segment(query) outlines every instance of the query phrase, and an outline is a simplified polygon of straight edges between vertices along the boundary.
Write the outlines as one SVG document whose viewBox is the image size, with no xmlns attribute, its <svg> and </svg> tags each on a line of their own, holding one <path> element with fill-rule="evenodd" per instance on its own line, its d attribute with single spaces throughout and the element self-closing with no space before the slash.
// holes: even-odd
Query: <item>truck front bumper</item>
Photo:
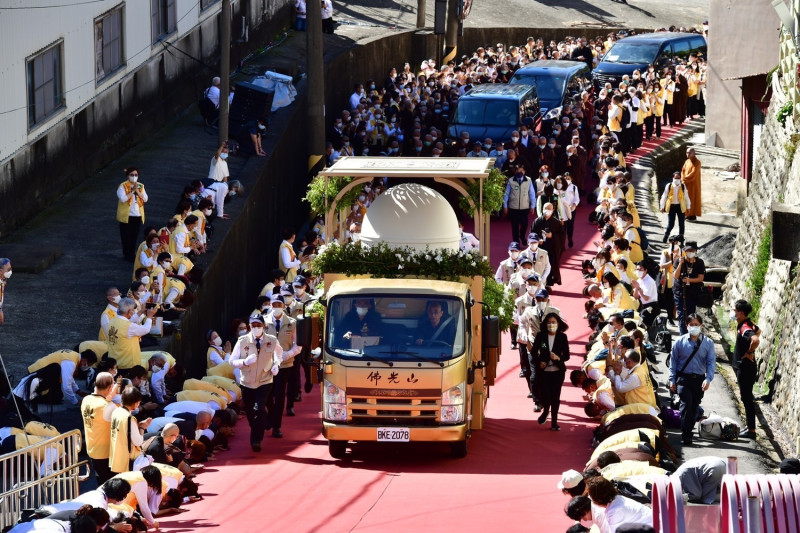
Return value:
<svg viewBox="0 0 800 533">
<path fill-rule="evenodd" d="M 466 423 L 456 425 L 433 427 L 409 427 L 409 442 L 451 442 L 462 441 L 466 439 L 468 428 Z M 354 441 L 377 441 L 378 426 L 356 426 L 323 421 L 323 436 L 329 440 Z"/>
</svg>

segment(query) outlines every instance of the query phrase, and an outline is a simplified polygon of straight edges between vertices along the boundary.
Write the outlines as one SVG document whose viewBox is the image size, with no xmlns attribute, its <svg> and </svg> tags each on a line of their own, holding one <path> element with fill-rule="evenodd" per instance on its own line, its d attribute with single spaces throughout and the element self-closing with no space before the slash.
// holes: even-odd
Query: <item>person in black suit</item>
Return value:
<svg viewBox="0 0 800 533">
<path fill-rule="evenodd" d="M 432 300 L 427 302 L 426 307 L 426 317 L 420 319 L 418 327 L 415 334 L 415 341 L 417 345 L 430 344 L 437 342 L 446 344 L 452 347 L 454 343 L 456 334 L 456 321 L 454 317 L 447 312 L 447 306 L 446 302 Z"/>
<path fill-rule="evenodd" d="M 554 215 L 554 205 L 549 202 L 542 204 L 542 213 L 534 221 L 532 225 L 531 232 L 544 236 L 546 241 L 540 247 L 548 252 L 550 258 L 551 270 L 546 283 L 548 290 L 555 284 L 561 285 L 560 264 L 561 256 L 564 248 L 565 236 L 563 225 Z"/>
<path fill-rule="evenodd" d="M 557 420 L 560 403 L 560 395 L 566 372 L 566 362 L 570 357 L 568 340 L 566 334 L 568 326 L 557 313 L 550 313 L 544 317 L 542 329 L 536 336 L 532 344 L 533 358 L 534 364 L 537 365 L 536 380 L 538 384 L 538 399 L 543 408 L 543 412 L 538 419 L 538 424 L 544 424 L 549 414 L 551 414 L 551 431 L 560 431 Z"/>
</svg>

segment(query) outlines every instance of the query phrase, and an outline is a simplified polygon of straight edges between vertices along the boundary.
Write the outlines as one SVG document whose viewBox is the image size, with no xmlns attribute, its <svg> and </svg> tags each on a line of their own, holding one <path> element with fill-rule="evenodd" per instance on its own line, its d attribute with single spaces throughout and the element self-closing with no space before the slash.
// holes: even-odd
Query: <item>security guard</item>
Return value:
<svg viewBox="0 0 800 533">
<path fill-rule="evenodd" d="M 697 241 L 687 241 L 684 253 L 678 257 L 674 272 L 673 291 L 681 334 L 688 332 L 686 324 L 687 317 L 695 313 L 697 299 L 703 286 L 705 267 L 703 260 L 697 257 Z"/>
<path fill-rule="evenodd" d="M 682 440 L 684 445 L 692 445 L 694 423 L 697 421 L 697 413 L 704 393 L 708 388 L 714 376 L 716 361 L 713 341 L 702 334 L 702 317 L 696 314 L 690 314 L 687 319 L 688 332 L 677 339 L 672 348 L 670 366 L 670 392 L 679 394 L 680 400 L 680 412 L 682 431 Z"/>
<path fill-rule="evenodd" d="M 517 271 L 518 267 L 517 261 L 518 261 L 520 251 L 518 242 L 514 241 L 509 244 L 508 251 L 509 257 L 501 261 L 495 274 L 495 279 L 497 282 L 507 286 L 510 282 L 512 275 Z"/>
<path fill-rule="evenodd" d="M 507 183 L 503 201 L 503 214 L 507 216 L 511 222 L 512 232 L 512 241 L 520 242 L 525 234 L 528 224 L 529 217 L 534 215 L 536 203 L 536 191 L 530 177 L 525 175 L 525 169 L 523 165 L 518 165 L 513 176 L 509 179 Z"/>
<path fill-rule="evenodd" d="M 270 335 L 276 337 L 283 353 L 278 373 L 273 377 L 273 386 L 267 402 L 273 437 L 282 439 L 283 435 L 281 428 L 284 407 L 288 416 L 294 416 L 294 393 L 287 399 L 287 387 L 292 374 L 295 356 L 300 353 L 301 349 L 296 343 L 296 320 L 286 313 L 284 297 L 278 294 L 271 296 L 271 312 L 265 319 L 266 332 Z"/>
<path fill-rule="evenodd" d="M 239 383 L 242 389 L 242 398 L 245 406 L 245 410 L 251 430 L 250 437 L 251 448 L 255 452 L 261 452 L 261 444 L 267 422 L 266 402 L 273 385 L 273 376 L 278 374 L 282 358 L 283 351 L 276 336 L 265 334 L 265 319 L 259 314 L 254 314 L 249 318 L 250 332 L 238 338 L 230 360 L 231 366 L 240 370 Z"/>
<path fill-rule="evenodd" d="M 517 342 L 520 358 L 520 377 L 528 377 L 531 371 L 529 366 L 527 350 L 527 338 L 525 335 L 525 330 L 521 320 L 522 316 L 530 306 L 534 305 L 535 301 L 535 294 L 539 287 L 540 279 L 538 275 L 534 273 L 529 273 L 525 280 L 525 292 L 515 299 L 515 304 L 513 316 L 514 321 L 517 325 L 516 332 L 512 341 Z"/>
<path fill-rule="evenodd" d="M 119 185 L 117 189 L 118 204 L 116 218 L 119 223 L 120 233 L 123 255 L 126 261 L 134 262 L 139 230 L 145 219 L 144 203 L 149 200 L 143 184 L 138 183 L 139 171 L 137 167 L 130 167 L 124 170 L 127 180 Z"/>
</svg>

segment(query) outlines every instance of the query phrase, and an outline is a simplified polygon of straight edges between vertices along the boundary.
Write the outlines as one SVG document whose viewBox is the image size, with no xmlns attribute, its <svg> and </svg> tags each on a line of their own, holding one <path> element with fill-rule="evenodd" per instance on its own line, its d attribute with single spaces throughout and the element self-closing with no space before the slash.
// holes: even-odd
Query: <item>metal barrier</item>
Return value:
<svg viewBox="0 0 800 533">
<path fill-rule="evenodd" d="M 21 516 L 23 510 L 72 499 L 79 495 L 79 468 L 88 461 L 79 461 L 78 457 L 82 443 L 80 430 L 73 430 L 53 438 L 26 447 L 0 457 L 0 530 L 16 523 Z"/>
</svg>

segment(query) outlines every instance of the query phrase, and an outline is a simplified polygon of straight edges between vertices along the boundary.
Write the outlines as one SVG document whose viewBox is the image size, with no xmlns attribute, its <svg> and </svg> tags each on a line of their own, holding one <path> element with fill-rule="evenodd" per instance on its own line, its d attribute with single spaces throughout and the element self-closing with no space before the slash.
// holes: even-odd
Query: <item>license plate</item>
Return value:
<svg viewBox="0 0 800 533">
<path fill-rule="evenodd" d="M 409 442 L 410 438 L 410 430 L 407 428 L 377 428 L 377 442 Z"/>
</svg>

